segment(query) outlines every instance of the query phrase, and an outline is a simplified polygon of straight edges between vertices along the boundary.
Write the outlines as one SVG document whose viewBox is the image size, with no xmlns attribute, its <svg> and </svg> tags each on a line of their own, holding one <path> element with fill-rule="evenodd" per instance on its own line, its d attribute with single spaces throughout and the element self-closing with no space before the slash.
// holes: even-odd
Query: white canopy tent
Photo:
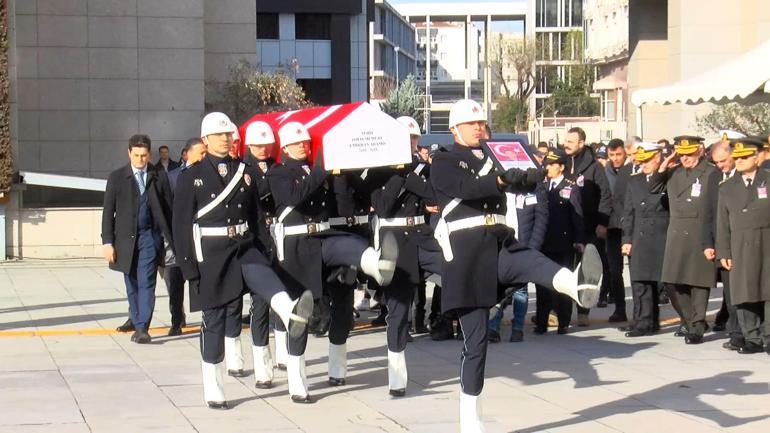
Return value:
<svg viewBox="0 0 770 433">
<path fill-rule="evenodd" d="M 770 39 L 749 51 L 724 64 L 713 69 L 707 70 L 693 77 L 663 86 L 637 90 L 631 95 L 631 101 L 636 107 L 637 135 L 642 135 L 642 105 L 653 103 L 661 104 L 682 103 L 693 103 L 729 101 L 738 99 L 745 100 L 758 93 L 770 93 Z"/>
</svg>

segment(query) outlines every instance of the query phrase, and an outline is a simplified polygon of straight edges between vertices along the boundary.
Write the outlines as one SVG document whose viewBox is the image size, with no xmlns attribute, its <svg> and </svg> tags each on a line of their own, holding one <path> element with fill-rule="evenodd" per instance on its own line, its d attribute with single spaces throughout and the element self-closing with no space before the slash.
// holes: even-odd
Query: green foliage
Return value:
<svg viewBox="0 0 770 433">
<path fill-rule="evenodd" d="M 235 123 L 240 124 L 247 120 L 254 115 L 260 113 L 292 110 L 306 107 L 310 105 L 306 98 L 304 91 L 285 71 L 269 72 L 260 71 L 244 59 L 230 67 L 229 81 L 222 83 L 212 83 L 208 89 L 211 96 L 211 101 L 207 101 L 207 111 L 221 111 L 227 114 Z"/>
<path fill-rule="evenodd" d="M 527 122 L 528 118 L 528 103 L 512 96 L 508 97 L 501 95 L 497 100 L 497 108 L 492 114 L 493 125 L 496 132 L 517 132 L 526 130 L 528 126 Z"/>
<path fill-rule="evenodd" d="M 391 90 L 388 95 L 387 99 L 381 103 L 381 107 L 382 111 L 394 117 L 405 116 L 409 116 L 415 119 L 422 130 L 423 120 L 424 96 L 421 88 L 417 86 L 414 75 L 409 75 L 406 79 L 402 81 L 398 87 Z"/>
<path fill-rule="evenodd" d="M 720 130 L 725 129 L 733 130 L 748 135 L 766 136 L 770 135 L 770 104 L 766 103 L 759 103 L 752 105 L 744 105 L 735 102 L 722 105 L 716 106 L 711 112 L 701 117 L 697 117 L 696 122 L 697 128 L 704 133 L 714 133 Z"/>
<path fill-rule="evenodd" d="M 10 137 L 10 110 L 9 87 L 8 61 L 7 16 L 7 1 L 0 1 L 0 199 L 10 191 L 12 170 L 12 161 Z"/>
<path fill-rule="evenodd" d="M 558 116 L 577 117 L 596 116 L 600 114 L 599 99 L 591 96 L 594 77 L 595 66 L 585 63 L 567 66 L 563 79 L 556 74 L 556 70 L 554 66 L 547 77 L 540 77 L 540 79 L 546 78 L 549 83 L 553 83 L 551 95 L 546 101 L 538 114 L 553 115 L 554 111 L 558 109 Z M 563 59 L 583 61 L 583 38 L 582 31 L 575 30 L 568 33 L 564 39 L 562 49 Z"/>
</svg>

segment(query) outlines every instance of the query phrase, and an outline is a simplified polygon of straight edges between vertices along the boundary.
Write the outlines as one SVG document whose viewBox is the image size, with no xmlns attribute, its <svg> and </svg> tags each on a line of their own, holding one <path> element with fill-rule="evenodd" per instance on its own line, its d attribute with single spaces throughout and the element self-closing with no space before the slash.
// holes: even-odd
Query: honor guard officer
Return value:
<svg viewBox="0 0 770 433">
<path fill-rule="evenodd" d="M 244 159 L 255 169 L 256 176 L 252 181 L 256 183 L 260 204 L 259 209 L 260 213 L 259 218 L 265 223 L 259 225 L 257 234 L 261 243 L 269 250 L 268 259 L 274 260 L 274 250 L 272 240 L 267 229 L 272 223 L 275 216 L 275 206 L 266 176 L 267 171 L 276 164 L 271 154 L 276 142 L 272 129 L 266 122 L 257 121 L 248 125 L 245 132 L 245 143 L 249 152 Z M 254 364 L 255 387 L 262 389 L 271 388 L 274 375 L 273 368 L 274 364 L 269 345 L 269 305 L 260 296 L 252 294 L 249 322 L 252 338 L 252 348 Z M 279 355 L 285 358 L 286 350 L 286 332 L 281 321 L 277 321 L 275 325 L 276 329 L 276 360 L 285 362 Z"/>
<path fill-rule="evenodd" d="M 669 220 L 668 199 L 666 191 L 652 193 L 648 185 L 650 177 L 658 170 L 662 160 L 662 148 L 658 143 L 644 142 L 638 144 L 634 159 L 640 164 L 641 170 L 640 174 L 631 176 L 627 186 L 622 219 L 623 234 L 621 251 L 623 255 L 629 256 L 630 275 L 633 297 L 633 317 L 629 326 L 621 328 L 627 337 L 637 337 L 655 334 L 659 328 L 659 291 L 664 289 L 660 281 Z"/>
<path fill-rule="evenodd" d="M 373 220 L 375 249 L 380 244 L 381 238 L 390 234 L 398 241 L 399 256 L 394 277 L 390 285 L 383 289 L 388 313 L 386 320 L 387 326 L 386 333 L 388 352 L 388 370 L 389 392 L 392 397 L 404 397 L 408 380 L 405 355 L 408 333 L 409 312 L 415 292 L 421 278 L 421 267 L 432 273 L 440 273 L 441 257 L 437 252 L 431 255 L 421 247 L 428 243 L 435 243 L 430 226 L 425 223 L 425 202 L 434 200 L 433 190 L 423 173 L 428 169 L 417 153 L 416 139 L 420 132 L 415 119 L 405 116 L 396 119 L 406 127 L 412 138 L 413 163 L 405 167 L 389 170 L 389 178 L 382 188 L 372 194 L 372 202 L 376 215 Z"/>
<path fill-rule="evenodd" d="M 486 117 L 479 104 L 471 100 L 460 100 L 451 106 L 449 124 L 455 143 L 450 151 L 437 153 L 433 159 L 431 182 L 442 210 L 440 219 L 434 230 L 445 260 L 441 272 L 443 285 L 442 308 L 445 312 L 456 311 L 465 337 L 461 361 L 460 428 L 462 433 L 483 431 L 479 415 L 479 396 L 483 388 L 487 338 L 487 321 L 490 307 L 498 301 L 498 286 L 507 287 L 533 282 L 569 294 L 585 307 L 593 306 L 598 299 L 598 285 L 601 281 L 601 260 L 595 248 L 587 247 L 579 271 L 573 272 L 554 263 L 538 252 L 521 246 L 515 239 L 513 230 L 506 225 L 512 216 L 507 211 L 505 190 L 528 192 L 542 179 L 542 172 L 534 169 L 526 171 L 511 169 L 502 173 L 493 171 L 493 162 L 482 151 L 479 140 L 483 137 Z"/>
<path fill-rule="evenodd" d="M 701 344 L 706 327 L 706 312 L 710 289 L 716 282 L 716 273 L 714 243 L 708 234 L 713 224 L 713 213 L 709 211 L 709 195 L 717 193 L 720 176 L 719 171 L 704 159 L 703 138 L 692 136 L 675 136 L 675 152 L 665 159 L 656 173 L 651 176 L 649 184 L 650 191 L 658 193 L 667 188 L 670 210 L 670 220 L 667 233 L 666 244 L 661 280 L 665 283 L 672 284 L 686 323 L 685 344 Z M 679 158 L 680 164 L 675 166 L 675 158 Z"/>
<path fill-rule="evenodd" d="M 546 181 L 537 186 L 539 191 L 547 191 L 548 213 L 548 223 L 541 251 L 547 257 L 566 269 L 574 266 L 576 252 L 582 252 L 586 241 L 583 220 L 580 188 L 572 181 L 563 176 L 568 157 L 562 149 L 554 149 L 547 154 L 543 161 L 543 166 L 546 172 Z M 571 320 L 572 312 L 572 301 L 569 296 L 539 285 L 536 286 L 537 294 L 536 334 L 543 334 L 547 332 L 548 317 L 551 310 L 555 311 L 558 319 L 557 334 L 566 334 Z"/>
<path fill-rule="evenodd" d="M 299 336 L 305 332 L 307 319 L 312 309 L 312 294 L 304 291 L 298 300 L 292 300 L 265 255 L 265 250 L 255 233 L 260 223 L 259 199 L 256 182 L 258 175 L 254 169 L 229 156 L 234 126 L 225 114 L 216 112 L 204 116 L 201 126 L 201 136 L 208 148 L 208 153 L 204 159 L 181 173 L 176 186 L 173 217 L 173 231 L 177 242 L 177 261 L 185 279 L 190 282 L 190 298 L 191 310 L 203 310 L 200 337 L 204 394 L 204 398 L 210 408 L 228 408 L 224 393 L 224 376 L 225 336 L 233 337 L 239 335 L 241 324 L 242 296 L 245 290 L 255 292 L 269 303 L 287 327 L 291 335 Z M 241 354 L 236 342 L 229 350 L 234 354 Z"/>
<path fill-rule="evenodd" d="M 759 168 L 758 154 L 767 142 L 763 138 L 749 137 L 731 141 L 732 156 L 736 161 L 737 174 L 720 186 L 719 190 L 717 224 L 717 255 L 723 267 L 729 270 L 731 301 L 738 309 L 738 320 L 746 342 L 737 352 L 744 354 L 756 353 L 766 350 L 770 355 L 770 272 L 770 256 L 767 252 L 770 247 L 770 200 L 768 196 L 769 172 Z"/>
<path fill-rule="evenodd" d="M 335 199 L 329 185 L 329 177 L 323 166 L 323 157 L 319 153 L 312 168 L 308 165 L 307 159 L 310 155 L 310 136 L 303 124 L 296 122 L 288 122 L 278 132 L 282 152 L 281 163 L 270 170 L 267 175 L 276 206 L 277 218 L 271 229 L 280 266 L 289 276 L 289 285 L 298 290 L 311 290 L 315 299 L 322 297 L 324 270 L 342 267 L 355 267 L 384 287 L 392 280 L 399 248 L 392 236 L 385 239 L 380 250 L 369 247 L 367 240 L 359 236 L 331 229 L 329 220 L 331 208 Z M 295 402 L 306 403 L 311 402 L 307 389 L 304 352 L 307 340 L 306 331 L 299 339 L 289 336 L 287 369 L 289 382 L 289 390 Z"/>
</svg>

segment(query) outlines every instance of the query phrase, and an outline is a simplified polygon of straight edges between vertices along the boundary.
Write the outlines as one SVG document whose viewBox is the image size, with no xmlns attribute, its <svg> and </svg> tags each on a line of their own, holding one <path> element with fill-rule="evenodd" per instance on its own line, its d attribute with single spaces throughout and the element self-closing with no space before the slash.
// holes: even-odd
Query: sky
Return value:
<svg viewBox="0 0 770 433">
<path fill-rule="evenodd" d="M 511 22 L 507 21 L 503 22 L 492 22 L 492 31 L 496 32 L 511 33 L 523 33 L 523 22 Z M 476 3 L 476 1 L 470 0 L 387 0 L 391 5 L 395 5 L 413 3 Z M 486 3 L 511 3 L 513 0 L 480 0 Z M 524 0 L 520 0 L 523 4 Z"/>
</svg>

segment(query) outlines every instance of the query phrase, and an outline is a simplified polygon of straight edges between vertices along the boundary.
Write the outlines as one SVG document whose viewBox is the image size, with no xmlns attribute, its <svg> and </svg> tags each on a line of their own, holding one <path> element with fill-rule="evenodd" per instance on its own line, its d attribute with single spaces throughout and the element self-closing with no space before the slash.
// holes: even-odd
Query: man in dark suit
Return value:
<svg viewBox="0 0 770 433">
<path fill-rule="evenodd" d="M 130 317 L 118 330 L 124 332 L 135 330 L 131 340 L 141 344 L 149 343 L 151 339 L 148 330 L 154 309 L 156 276 L 159 262 L 163 260 L 164 239 L 169 250 L 174 252 L 169 222 L 171 218 L 171 191 L 166 173 L 149 164 L 151 141 L 147 135 L 134 135 L 129 139 L 128 150 L 129 164 L 112 172 L 108 178 L 104 200 L 102 223 L 103 254 L 111 269 L 124 273 Z"/>
<path fill-rule="evenodd" d="M 169 295 L 169 308 L 171 315 L 171 326 L 168 332 L 168 336 L 177 336 L 182 334 L 182 329 L 186 324 L 184 309 L 184 284 L 185 282 L 179 267 L 175 262 L 166 262 L 162 272 L 162 276 L 167 288 Z M 206 154 L 206 146 L 201 139 L 196 137 L 188 140 L 183 148 L 183 152 L 189 155 L 189 159 L 185 160 L 182 164 L 168 172 L 168 177 L 172 193 L 176 186 L 176 182 L 181 172 L 185 170 L 188 166 L 200 161 Z"/>
<path fill-rule="evenodd" d="M 156 165 L 158 168 L 162 168 L 164 171 L 169 172 L 174 169 L 180 166 L 180 163 L 170 159 L 169 154 L 169 150 L 168 146 L 164 145 L 159 148 L 159 159 Z"/>
<path fill-rule="evenodd" d="M 624 199 L 628 182 L 632 172 L 632 164 L 626 164 L 627 155 L 623 141 L 619 139 L 613 139 L 607 144 L 608 162 L 605 171 L 611 194 L 611 209 L 607 233 L 606 246 L 607 261 L 609 268 L 609 286 L 605 294 L 615 305 L 615 310 L 608 319 L 610 323 L 627 321 L 625 306 L 625 287 L 623 279 L 623 258 L 621 254 L 621 247 L 622 229 L 621 220 L 623 213 Z M 607 298 L 600 299 L 599 306 L 607 305 Z"/>
<path fill-rule="evenodd" d="M 633 321 L 629 326 L 621 328 L 627 337 L 639 337 L 654 334 L 659 328 L 658 292 L 663 288 L 660 283 L 669 217 L 668 200 L 665 190 L 653 193 L 649 190 L 648 179 L 660 167 L 662 147 L 656 143 L 643 142 L 638 144 L 635 157 L 641 168 L 641 173 L 630 177 L 626 193 L 622 219 L 623 235 L 622 254 L 629 256 L 630 273 L 633 296 Z M 675 297 L 674 307 L 679 308 Z"/>
</svg>

